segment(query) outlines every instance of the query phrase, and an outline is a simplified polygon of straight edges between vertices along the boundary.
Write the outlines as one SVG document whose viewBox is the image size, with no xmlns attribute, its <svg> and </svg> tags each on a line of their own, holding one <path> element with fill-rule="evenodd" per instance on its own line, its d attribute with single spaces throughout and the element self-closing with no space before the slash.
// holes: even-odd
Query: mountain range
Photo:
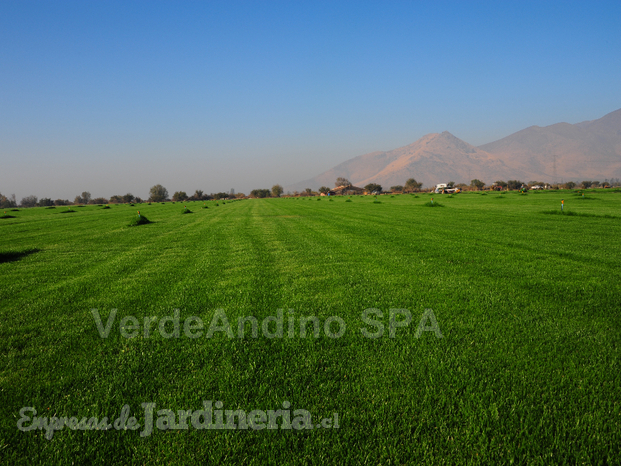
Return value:
<svg viewBox="0 0 621 466">
<path fill-rule="evenodd" d="M 621 108 L 599 119 L 575 124 L 559 123 L 544 127 L 532 126 L 496 141 L 477 147 L 471 145 L 447 132 L 427 134 L 412 144 L 386 152 L 378 151 L 352 158 L 317 176 L 285 187 L 285 191 L 300 191 L 306 188 L 317 189 L 321 186 L 333 187 L 337 177 L 345 177 L 355 185 L 363 187 L 370 183 L 378 183 L 386 189 L 395 185 L 403 185 L 408 178 L 414 178 L 428 187 L 436 184 L 450 181 L 469 183 L 471 179 L 477 178 L 489 184 L 497 180 L 519 179 L 526 182 L 531 181 L 555 182 L 573 180 L 602 180 L 621 176 Z"/>
</svg>

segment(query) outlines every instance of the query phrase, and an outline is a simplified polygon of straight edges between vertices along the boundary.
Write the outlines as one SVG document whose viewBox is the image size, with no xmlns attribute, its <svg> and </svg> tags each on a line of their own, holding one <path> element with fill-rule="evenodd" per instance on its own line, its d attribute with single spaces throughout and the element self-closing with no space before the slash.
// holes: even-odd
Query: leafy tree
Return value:
<svg viewBox="0 0 621 466">
<path fill-rule="evenodd" d="M 86 192 L 82 192 L 81 196 L 82 200 L 82 203 L 87 204 L 88 204 L 91 198 L 91 194 L 92 193 L 84 191 Z"/>
<path fill-rule="evenodd" d="M 168 197 L 168 192 L 165 187 L 164 187 L 160 184 L 158 184 L 150 188 L 150 195 L 149 199 L 150 201 L 159 202 L 166 200 Z"/>
<path fill-rule="evenodd" d="M 485 185 L 485 183 L 480 180 L 476 179 L 472 179 L 470 185 L 471 187 L 475 187 L 477 190 L 481 190 Z"/>
<path fill-rule="evenodd" d="M 122 199 L 123 203 L 130 203 L 134 202 L 135 198 L 134 194 L 128 193 L 124 195 L 123 194 Z"/>
<path fill-rule="evenodd" d="M 352 183 L 347 179 L 343 177 L 338 177 L 335 183 L 335 187 L 346 186 L 352 186 Z"/>
<path fill-rule="evenodd" d="M 107 204 L 108 202 L 109 201 L 105 198 L 101 197 L 93 199 L 91 201 L 92 204 Z"/>
<path fill-rule="evenodd" d="M 54 205 L 59 206 L 65 206 L 70 204 L 68 200 L 57 199 L 54 201 Z"/>
<path fill-rule="evenodd" d="M 37 196 L 31 195 L 26 197 L 25 197 L 21 199 L 20 205 L 23 207 L 35 207 L 37 203 L 38 199 Z"/>
<path fill-rule="evenodd" d="M 600 183 L 599 181 L 592 181 L 592 187 L 597 187 L 601 184 Z"/>
<path fill-rule="evenodd" d="M 12 208 L 17 207 L 17 204 L 15 200 L 15 196 L 14 194 L 9 198 L 1 194 L 0 195 L 0 207 L 5 208 Z"/>
<path fill-rule="evenodd" d="M 195 200 L 202 200 L 204 196 L 202 190 L 195 190 L 195 193 L 188 199 Z"/>
<path fill-rule="evenodd" d="M 409 178 L 406 182 L 405 186 L 405 190 L 408 192 L 414 192 L 418 191 L 422 188 L 423 184 L 422 182 L 418 182 L 413 178 Z"/>
<path fill-rule="evenodd" d="M 382 186 L 378 184 L 374 183 L 370 183 L 365 186 L 365 190 L 369 193 L 372 193 L 377 192 L 381 193 L 382 189 Z"/>
<path fill-rule="evenodd" d="M 399 185 L 395 185 L 397 186 L 393 186 L 390 188 L 391 192 L 395 193 L 398 192 L 403 192 L 404 189 L 403 186 Z"/>
<path fill-rule="evenodd" d="M 591 187 L 593 184 L 593 182 L 591 181 L 587 181 L 585 180 L 581 182 L 581 184 L 583 189 L 587 189 Z"/>
<path fill-rule="evenodd" d="M 325 186 L 323 186 L 319 188 L 319 192 L 325 194 L 327 194 L 330 190 L 331 189 Z"/>
<path fill-rule="evenodd" d="M 114 195 L 110 197 L 110 203 L 123 203 L 123 196 L 119 195 Z"/>
<path fill-rule="evenodd" d="M 515 190 L 520 189 L 523 184 L 525 184 L 521 181 L 517 180 L 510 180 L 507 182 L 507 186 L 509 190 Z"/>
<path fill-rule="evenodd" d="M 447 183 L 447 187 L 449 188 L 453 188 L 455 186 L 455 182 L 454 181 L 450 181 Z"/>
<path fill-rule="evenodd" d="M 284 191 L 282 186 L 278 184 L 274 184 L 271 189 L 271 193 L 272 197 L 274 197 L 278 198 L 283 192 Z"/>
<path fill-rule="evenodd" d="M 173 194 L 172 200 L 176 202 L 181 202 L 189 198 L 188 197 L 186 193 L 187 192 L 182 191 L 178 191 Z"/>
<path fill-rule="evenodd" d="M 576 183 L 572 181 L 569 181 L 564 184 L 564 188 L 567 189 L 571 190 L 575 188 L 576 184 Z"/>
<path fill-rule="evenodd" d="M 213 198 L 216 200 L 224 199 L 228 199 L 230 195 L 229 193 L 224 192 L 221 192 L 213 194 Z M 268 192 L 269 194 L 269 189 Z"/>
<path fill-rule="evenodd" d="M 508 183 L 502 180 L 494 181 L 495 185 L 499 186 L 503 188 L 506 188 Z"/>
<path fill-rule="evenodd" d="M 270 196 L 271 191 L 268 189 L 256 189 L 251 191 L 251 197 L 256 198 L 266 198 Z"/>
<path fill-rule="evenodd" d="M 304 191 L 307 196 L 312 196 L 313 192 L 312 194 L 312 189 L 310 188 L 306 188 L 305 191 Z"/>
<path fill-rule="evenodd" d="M 50 199 L 52 198 L 43 198 L 39 200 L 38 205 L 41 206 L 53 206 L 54 204 L 54 202 Z"/>
</svg>

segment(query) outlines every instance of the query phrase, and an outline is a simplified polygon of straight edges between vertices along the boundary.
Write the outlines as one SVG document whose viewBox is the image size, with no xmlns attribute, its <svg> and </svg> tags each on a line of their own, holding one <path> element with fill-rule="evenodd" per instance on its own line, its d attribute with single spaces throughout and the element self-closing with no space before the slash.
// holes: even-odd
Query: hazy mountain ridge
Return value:
<svg viewBox="0 0 621 466">
<path fill-rule="evenodd" d="M 558 179 L 587 179 L 592 178 L 601 179 L 620 176 L 621 172 L 621 108 L 597 120 L 587 121 L 575 124 L 559 123 L 545 127 L 533 126 L 493 142 L 478 147 L 499 157 L 506 162 L 510 160 L 514 168 L 536 172 L 538 178 L 550 180 Z"/>
<path fill-rule="evenodd" d="M 532 126 L 493 142 L 477 147 L 471 145 L 448 132 L 428 134 L 411 144 L 394 150 L 373 152 L 350 159 L 313 178 L 284 187 L 290 191 L 308 188 L 317 189 L 321 186 L 332 187 L 337 177 L 343 176 L 359 187 L 371 183 L 379 183 L 385 188 L 395 185 L 403 185 L 408 178 L 414 178 L 428 186 L 447 181 L 467 182 L 476 177 L 488 183 L 501 179 L 541 180 L 550 182 L 573 179 L 577 180 L 621 177 L 621 108 L 596 120 L 586 121 L 575 124 L 559 123 L 544 127 Z"/>
</svg>

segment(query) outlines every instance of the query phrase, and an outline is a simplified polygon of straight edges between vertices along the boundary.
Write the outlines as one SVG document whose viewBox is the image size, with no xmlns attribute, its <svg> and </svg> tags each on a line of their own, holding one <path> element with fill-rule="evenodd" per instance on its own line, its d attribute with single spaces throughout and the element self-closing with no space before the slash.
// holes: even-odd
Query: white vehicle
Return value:
<svg viewBox="0 0 621 466">
<path fill-rule="evenodd" d="M 457 188 L 449 188 L 447 184 L 445 183 L 440 183 L 442 184 L 437 184 L 435 188 L 435 193 L 444 193 L 448 194 L 459 193 L 461 189 Z"/>
</svg>

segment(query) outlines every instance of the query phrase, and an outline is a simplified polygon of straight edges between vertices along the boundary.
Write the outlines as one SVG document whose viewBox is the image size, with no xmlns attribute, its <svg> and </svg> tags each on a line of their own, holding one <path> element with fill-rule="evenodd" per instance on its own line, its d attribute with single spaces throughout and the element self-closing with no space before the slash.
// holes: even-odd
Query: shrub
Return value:
<svg viewBox="0 0 621 466">
<path fill-rule="evenodd" d="M 436 201 L 432 202 L 433 201 L 429 201 L 424 204 L 423 205 L 427 207 L 444 207 L 443 205 Z"/>
<path fill-rule="evenodd" d="M 139 214 L 138 216 L 133 218 L 128 225 L 129 226 L 137 226 L 152 223 L 152 222 L 148 220 L 145 216 Z"/>
</svg>

